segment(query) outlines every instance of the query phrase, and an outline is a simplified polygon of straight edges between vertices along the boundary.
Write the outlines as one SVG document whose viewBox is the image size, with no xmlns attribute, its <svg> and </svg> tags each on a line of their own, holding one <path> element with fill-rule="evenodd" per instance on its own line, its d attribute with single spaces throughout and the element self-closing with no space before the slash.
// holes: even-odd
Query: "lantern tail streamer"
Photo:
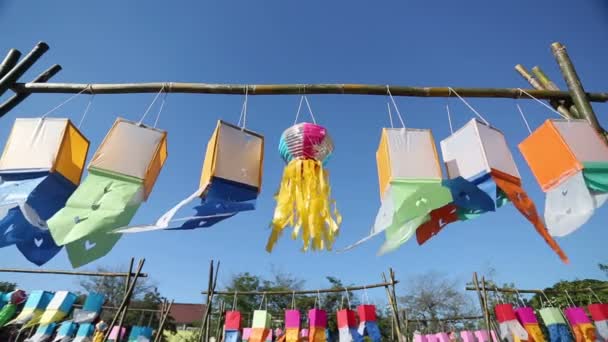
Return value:
<svg viewBox="0 0 608 342">
<path fill-rule="evenodd" d="M 34 335 L 29 338 L 24 341 L 26 342 L 44 342 L 49 340 L 53 334 L 56 327 L 56 323 L 50 323 L 52 324 L 45 325 L 41 325 L 36 331 Z"/>
<path fill-rule="evenodd" d="M 77 324 L 72 321 L 65 321 L 63 322 L 62 322 L 54 339 L 53 338 L 53 342 L 67 342 L 72 341 L 75 334 L 77 330 Z"/>
</svg>

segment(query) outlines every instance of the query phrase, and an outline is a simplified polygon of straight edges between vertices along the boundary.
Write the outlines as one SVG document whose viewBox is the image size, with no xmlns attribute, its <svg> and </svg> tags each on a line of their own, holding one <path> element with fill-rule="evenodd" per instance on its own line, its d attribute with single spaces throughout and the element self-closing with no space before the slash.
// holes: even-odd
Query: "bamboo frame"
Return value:
<svg viewBox="0 0 608 342">
<path fill-rule="evenodd" d="M 452 322 L 456 321 L 473 320 L 479 320 L 484 319 L 484 318 L 483 314 L 479 316 L 470 316 L 452 317 L 433 319 L 407 319 L 408 324 L 409 323 L 416 323 L 435 322 Z"/>
<path fill-rule="evenodd" d="M 17 93 L 71 93 L 96 94 L 125 94 L 165 92 L 170 93 L 244 95 L 247 91 L 248 95 L 293 95 L 318 94 L 381 95 L 387 95 L 387 86 L 393 96 L 426 97 L 450 97 L 455 91 L 462 97 L 496 98 L 529 99 L 517 88 L 473 88 L 449 87 L 421 87 L 390 85 L 354 84 L 261 84 L 255 85 L 166 82 L 154 82 L 150 83 L 46 83 L 15 83 L 10 88 Z M 571 99 L 571 94 L 566 91 L 524 89 L 530 94 L 539 99 Z M 596 102 L 608 102 L 608 92 L 601 92 L 597 93 L 586 93 L 588 100 Z"/>
<path fill-rule="evenodd" d="M 9 71 L 0 78 L 0 96 L 1 96 L 14 85 L 17 80 L 45 53 L 49 50 L 49 46 L 44 42 L 40 42 L 22 59 Z"/>
<path fill-rule="evenodd" d="M 127 277 L 129 273 L 125 272 L 124 273 L 118 272 L 101 272 L 79 271 L 52 270 L 25 269 L 4 268 L 0 268 L 0 273 L 20 273 L 43 274 L 65 275 L 80 276 L 108 277 Z M 141 278 L 145 278 L 149 276 L 145 273 L 140 273 L 139 276 Z M 131 273 L 131 275 L 135 275 L 135 273 Z"/>
<path fill-rule="evenodd" d="M 492 292 L 517 293 L 537 294 L 548 293 L 559 293 L 563 291 L 547 289 L 548 290 L 534 289 L 528 289 L 506 288 L 502 288 L 488 287 L 485 291 Z M 588 292 L 589 290 L 587 287 L 586 289 L 574 290 L 569 290 L 568 293 L 573 293 Z M 608 290 L 608 286 L 603 286 L 599 287 L 591 288 L 593 291 L 597 291 Z M 476 291 L 475 287 L 468 286 L 464 288 L 467 291 Z"/>
<path fill-rule="evenodd" d="M 291 294 L 300 295 L 308 294 L 327 293 L 338 293 L 348 291 L 352 291 L 365 290 L 375 288 L 391 286 L 398 284 L 400 282 L 397 280 L 393 281 L 380 283 L 368 285 L 359 286 L 355 286 L 337 289 L 329 289 L 307 290 L 303 290 L 293 291 L 289 290 L 275 291 L 245 291 L 241 292 L 227 291 L 214 291 L 213 293 L 217 295 L 264 295 L 268 296 L 275 295 L 293 295 Z M 208 290 L 201 293 L 204 294 L 209 294 Z"/>
<path fill-rule="evenodd" d="M 31 94 L 25 93 L 17 93 L 0 105 L 0 117 L 4 116 L 7 113 L 18 105 Z M 48 81 L 60 71 L 63 69 L 59 64 L 55 64 L 45 71 L 37 76 L 32 82 L 39 83 L 43 83 Z"/>
</svg>

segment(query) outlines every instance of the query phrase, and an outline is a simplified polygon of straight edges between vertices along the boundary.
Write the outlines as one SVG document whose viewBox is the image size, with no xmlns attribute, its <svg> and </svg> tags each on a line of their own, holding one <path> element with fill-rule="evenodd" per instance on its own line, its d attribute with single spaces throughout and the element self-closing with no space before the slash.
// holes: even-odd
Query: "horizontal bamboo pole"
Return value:
<svg viewBox="0 0 608 342">
<path fill-rule="evenodd" d="M 340 94 L 363 95 L 387 95 L 387 85 L 347 84 L 277 84 L 255 85 L 232 84 L 187 83 L 169 82 L 157 82 L 153 83 L 96 84 L 56 83 L 16 83 L 10 88 L 16 93 L 77 93 L 82 92 L 88 94 L 117 94 L 154 93 L 162 90 L 171 93 L 225 94 L 242 95 L 246 93 L 250 95 L 291 95 L 314 94 Z M 390 91 L 393 96 L 426 97 L 442 97 L 455 96 L 454 91 L 463 97 L 530 99 L 524 94 L 517 88 L 466 88 L 454 87 L 452 92 L 449 87 L 428 87 L 390 86 Z M 525 89 L 526 92 L 539 99 L 570 99 L 570 92 L 563 91 Z M 587 93 L 589 100 L 597 102 L 608 102 L 608 91 L 600 93 Z"/>
<path fill-rule="evenodd" d="M 443 318 L 431 319 L 433 318 L 425 319 L 407 319 L 408 324 L 409 323 L 413 322 L 413 323 L 434 322 L 450 322 L 454 321 L 473 320 L 480 320 L 484 318 L 484 316 L 464 316 L 460 317 L 451 317 Z"/>
<path fill-rule="evenodd" d="M 31 93 L 17 93 L 0 105 L 0 117 L 4 116 L 7 113 L 13 109 L 28 97 Z M 62 69 L 60 65 L 56 64 L 37 76 L 32 82 L 46 82 L 59 72 Z"/>
<path fill-rule="evenodd" d="M 491 292 L 517 293 L 543 294 L 543 292 L 548 293 L 557 293 L 562 291 L 558 291 L 549 289 L 545 290 L 537 289 L 524 289 L 506 288 L 486 287 L 486 291 Z M 602 286 L 600 287 L 596 287 L 592 288 L 593 291 L 597 291 L 608 290 L 608 286 Z M 567 291 L 571 293 L 589 292 L 588 288 L 583 289 Z M 476 291 L 475 287 L 467 286 L 464 290 L 471 291 Z"/>
<path fill-rule="evenodd" d="M 376 284 L 369 285 L 348 287 L 339 289 L 331 288 L 333 289 L 305 290 L 301 290 L 293 291 L 289 290 L 273 291 L 220 291 L 214 291 L 214 294 L 219 295 L 266 295 L 266 296 L 273 295 L 290 295 L 294 294 L 299 295 L 307 294 L 328 293 L 338 293 L 348 291 L 354 291 L 363 290 L 382 287 L 391 286 L 400 282 L 396 280 L 393 282 L 388 282 Z M 206 294 L 209 292 L 205 291 L 201 294 Z"/>
<path fill-rule="evenodd" d="M 43 274 L 68 275 L 79 276 L 85 276 L 108 277 L 127 277 L 129 273 L 111 272 L 101 272 L 79 271 L 50 270 L 24 269 L 4 268 L 0 268 L 0 273 L 20 273 Z M 145 273 L 140 273 L 139 276 L 141 278 L 146 278 L 148 275 Z M 130 274 L 135 275 L 135 272 Z"/>
<path fill-rule="evenodd" d="M 132 312 L 149 312 L 160 313 L 163 311 L 160 309 L 154 309 L 138 308 L 134 308 L 130 307 L 126 310 Z M 115 311 L 119 309 L 118 307 L 110 306 L 102 306 L 102 310 L 104 310 Z M 81 308 L 84 306 L 81 304 L 74 304 L 73 307 L 76 308 Z"/>
</svg>

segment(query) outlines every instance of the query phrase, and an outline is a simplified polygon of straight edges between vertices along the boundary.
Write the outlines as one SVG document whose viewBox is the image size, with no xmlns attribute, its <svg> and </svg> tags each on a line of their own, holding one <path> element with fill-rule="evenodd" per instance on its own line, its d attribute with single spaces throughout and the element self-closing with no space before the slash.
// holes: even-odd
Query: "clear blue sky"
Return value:
<svg viewBox="0 0 608 342">
<path fill-rule="evenodd" d="M 566 44 L 586 88 L 591 91 L 607 90 L 608 6 L 604 0 L 480 1 L 137 1 L 5 1 L 0 2 L 0 49 L 3 54 L 12 46 L 26 52 L 40 39 L 49 43 L 51 49 L 24 80 L 57 62 L 65 68 L 52 80 L 78 83 L 171 81 L 234 83 L 363 83 L 426 86 L 497 87 L 524 87 L 528 86 L 513 69 L 514 64 L 539 65 L 561 86 L 565 87 L 549 48 L 555 40 Z M 454 224 L 421 248 L 413 239 L 396 252 L 382 257 L 374 256 L 383 238 L 379 238 L 347 254 L 299 253 L 300 243 L 283 238 L 272 255 L 263 251 L 274 206 L 274 197 L 284 165 L 275 149 L 281 132 L 292 123 L 299 99 L 295 96 L 250 97 L 248 126 L 266 136 L 263 188 L 256 211 L 239 215 L 210 229 L 185 232 L 162 232 L 125 236 L 108 256 L 83 269 L 126 264 L 130 256 L 147 258 L 145 269 L 159 284 L 162 294 L 180 301 L 197 301 L 207 282 L 208 262 L 211 257 L 222 261 L 221 283 L 225 283 L 233 273 L 246 271 L 267 276 L 273 267 L 292 272 L 307 280 L 307 287 L 325 286 L 324 276 L 337 275 L 349 283 L 375 283 L 390 265 L 401 280 L 431 270 L 447 273 L 464 284 L 473 272 L 496 268 L 499 281 L 514 281 L 519 287 L 542 287 L 564 278 L 602 277 L 596 263 L 608 261 L 606 253 L 608 207 L 601 208 L 587 226 L 559 241 L 570 257 L 571 265 L 563 265 L 512 205 L 470 222 Z M 345 246 L 368 233 L 379 206 L 375 156 L 381 128 L 388 125 L 385 96 L 309 96 L 318 121 L 329 128 L 337 147 L 329 165 L 333 194 L 345 219 L 336 246 Z M 148 223 L 197 187 L 206 144 L 218 118 L 236 123 L 243 98 L 239 96 L 170 94 L 159 125 L 169 132 L 169 158 L 150 198 L 141 208 L 133 222 Z M 527 189 L 542 210 L 544 197 L 515 146 L 528 134 L 512 100 L 474 100 L 469 101 L 494 125 L 503 130 L 511 146 Z M 155 95 L 97 95 L 83 129 L 95 150 L 117 115 L 137 120 Z M 444 99 L 398 98 L 398 103 L 409 127 L 432 128 L 437 142 L 449 134 Z M 0 140 L 3 144 L 15 117 L 37 117 L 62 101 L 69 95 L 34 95 L 0 121 Z M 73 287 L 76 280 L 68 277 L 12 275 L 8 277 L 28 289 Z M 32 267 L 14 247 L 0 249 L 1 266 Z M 533 127 L 554 114 L 531 101 L 521 101 Z M 88 99 L 82 95 L 54 114 L 79 120 Z M 451 99 L 455 127 L 463 124 L 473 116 L 461 103 Z M 64 251 L 44 267 L 51 269 L 71 268 Z M 593 105 L 603 125 L 608 126 L 607 104 Z"/>
</svg>

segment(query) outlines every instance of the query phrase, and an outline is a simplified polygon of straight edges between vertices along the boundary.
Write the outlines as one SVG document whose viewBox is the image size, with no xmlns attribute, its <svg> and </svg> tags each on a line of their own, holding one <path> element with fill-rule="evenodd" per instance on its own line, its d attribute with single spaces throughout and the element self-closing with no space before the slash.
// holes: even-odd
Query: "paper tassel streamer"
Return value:
<svg viewBox="0 0 608 342">
<path fill-rule="evenodd" d="M 599 335 L 604 341 L 608 341 L 608 304 L 601 303 L 599 304 L 592 304 L 588 306 L 588 310 L 590 313 L 596 327 L 597 331 Z"/>
<path fill-rule="evenodd" d="M 68 200 L 66 206 L 50 219 L 48 224 L 55 242 L 60 245 L 66 245 L 70 261 L 74 267 L 79 267 L 104 256 L 110 251 L 120 238 L 120 234 L 112 234 L 113 231 L 128 224 L 141 204 L 151 192 L 157 177 L 167 157 L 166 132 L 118 118 L 96 152 L 89 166 L 89 175 Z"/>
<path fill-rule="evenodd" d="M 68 315 L 71 310 L 74 303 L 77 298 L 76 294 L 66 291 L 57 291 L 54 295 L 40 319 L 38 324 L 43 325 L 48 325 L 52 323 L 58 322 L 64 319 Z"/>
<path fill-rule="evenodd" d="M 25 324 L 29 322 L 37 323 L 42 315 L 45 309 L 54 295 L 50 292 L 38 290 L 31 292 L 25 304 L 23 309 L 15 319 L 7 324 L 16 324 L 21 325 Z"/>
<path fill-rule="evenodd" d="M 495 209 L 501 206 L 508 200 L 513 203 L 520 213 L 531 222 L 539 234 L 560 258 L 564 262 L 568 262 L 568 258 L 558 245 L 549 234 L 533 203 L 521 186 L 521 182 L 518 170 L 503 134 L 499 131 L 474 119 L 440 143 L 442 152 L 450 180 L 461 177 L 475 185 L 479 189 L 484 191 L 494 204 Z M 461 219 L 473 218 L 484 212 L 465 210 L 458 213 Z M 454 197 L 461 197 L 467 200 L 472 198 L 476 195 L 464 193 Z"/>
<path fill-rule="evenodd" d="M 73 340 L 75 334 L 76 334 L 78 327 L 78 325 L 72 321 L 64 321 L 60 326 L 54 339 L 53 338 L 53 342 L 69 342 Z"/>
<path fill-rule="evenodd" d="M 426 130 L 403 128 L 383 128 L 380 144 L 376 154 L 381 200 L 381 206 L 369 236 L 344 249 L 350 249 L 385 231 L 386 240 L 378 254 L 384 254 L 398 248 L 413 236 L 417 227 L 429 220 L 427 215 L 433 210 L 444 206 L 453 200 L 450 191 L 442 185 L 442 174 L 433 137 L 430 130 Z"/>
<path fill-rule="evenodd" d="M 276 242 L 285 228 L 289 225 L 293 227 L 292 239 L 296 239 L 302 230 L 303 251 L 307 251 L 311 245 L 313 250 L 331 249 L 338 233 L 341 217 L 337 210 L 333 201 L 330 197 L 330 188 L 327 173 L 323 165 L 333 150 L 333 143 L 325 128 L 312 123 L 300 123 L 289 128 L 283 132 L 279 146 L 279 151 L 283 159 L 287 163 L 276 199 L 277 204 L 271 225 L 272 231 L 266 246 L 266 251 L 271 252 Z M 329 208 L 334 204 L 333 212 Z"/>
<path fill-rule="evenodd" d="M 528 334 L 529 335 L 528 342 L 545 342 L 545 339 L 534 312 L 534 309 L 529 307 L 522 307 L 515 310 L 515 313 L 518 320 L 524 327 Z"/>
<path fill-rule="evenodd" d="M 133 326 L 130 333 L 128 338 L 128 342 L 148 342 L 151 340 L 153 331 L 151 327 L 135 326 Z"/>
<path fill-rule="evenodd" d="M 241 315 L 239 311 L 227 311 L 225 316 L 224 333 L 224 340 L 228 342 L 240 342 L 241 340 L 240 329 L 241 331 Z"/>
<path fill-rule="evenodd" d="M 265 310 L 255 310 L 253 316 L 253 322 L 252 327 L 251 334 L 248 341 L 253 342 L 266 342 L 269 338 L 272 339 L 272 331 L 270 328 L 271 315 Z"/>
<path fill-rule="evenodd" d="M 517 320 L 515 313 L 511 304 L 499 304 L 495 306 L 495 310 L 496 318 L 499 324 L 500 334 L 501 341 L 502 340 L 506 339 L 510 342 L 514 342 L 514 338 L 521 340 L 528 340 L 529 336 L 527 332 L 521 324 Z"/>
<path fill-rule="evenodd" d="M 94 324 L 90 323 L 82 323 L 84 324 L 80 324 L 75 338 L 73 342 L 91 342 L 95 331 L 95 327 Z"/>
<path fill-rule="evenodd" d="M 300 326 L 300 312 L 297 310 L 285 310 L 285 342 L 299 342 Z"/>
<path fill-rule="evenodd" d="M 309 342 L 326 342 L 327 340 L 326 334 L 325 330 L 327 326 L 327 314 L 325 310 L 319 309 L 312 309 L 308 311 L 309 329 Z"/>
<path fill-rule="evenodd" d="M 339 333 L 339 342 L 358 342 L 363 341 L 363 337 L 358 333 L 357 328 L 357 324 L 356 315 L 355 311 L 348 309 L 342 309 L 337 312 L 337 321 Z"/>
<path fill-rule="evenodd" d="M 564 314 L 570 323 L 575 336 L 575 342 L 596 342 L 596 333 L 595 328 L 590 320 L 587 316 L 583 308 L 577 307 L 572 307 L 564 309 Z"/>
<path fill-rule="evenodd" d="M 378 325 L 377 326 L 376 307 L 373 305 L 359 305 L 357 308 L 359 319 L 359 325 L 358 332 L 362 337 L 366 337 L 372 341 L 377 342 L 381 341 L 381 334 Z"/>
<path fill-rule="evenodd" d="M 603 139 L 586 120 L 547 120 L 520 144 L 519 148 L 544 192 L 546 191 L 545 220 L 550 233 L 554 236 L 565 236 L 580 228 L 608 198 L 608 147 Z"/>
<path fill-rule="evenodd" d="M 82 309 L 74 309 L 73 319 L 75 323 L 90 323 L 94 322 L 101 312 L 103 304 L 105 301 L 105 295 L 98 293 L 91 292 L 88 295 L 83 305 Z"/>
<path fill-rule="evenodd" d="M 33 336 L 25 340 L 25 342 L 44 342 L 49 341 L 53 334 L 56 327 L 56 323 L 52 323 L 48 325 L 42 325 L 38 328 Z"/>
<path fill-rule="evenodd" d="M 261 189 L 264 140 L 262 135 L 219 120 L 217 126 L 208 144 L 199 189 L 165 213 L 152 225 L 141 225 L 118 230 L 122 233 L 132 233 L 165 229 L 176 230 L 203 228 L 207 228 L 235 215 L 240 212 L 254 210 L 257 197 Z M 194 207 L 195 215 L 174 220 L 175 215 L 182 209 L 198 199 L 201 203 Z"/>
<path fill-rule="evenodd" d="M 16 245 L 22 254 L 31 262 L 40 266 L 55 256 L 62 249 L 55 244 L 48 229 L 46 221 L 65 205 L 68 198 L 79 184 L 89 146 L 89 142 L 68 119 L 48 118 L 38 118 L 34 119 L 16 119 L 0 159 L 0 246 Z"/>
</svg>

